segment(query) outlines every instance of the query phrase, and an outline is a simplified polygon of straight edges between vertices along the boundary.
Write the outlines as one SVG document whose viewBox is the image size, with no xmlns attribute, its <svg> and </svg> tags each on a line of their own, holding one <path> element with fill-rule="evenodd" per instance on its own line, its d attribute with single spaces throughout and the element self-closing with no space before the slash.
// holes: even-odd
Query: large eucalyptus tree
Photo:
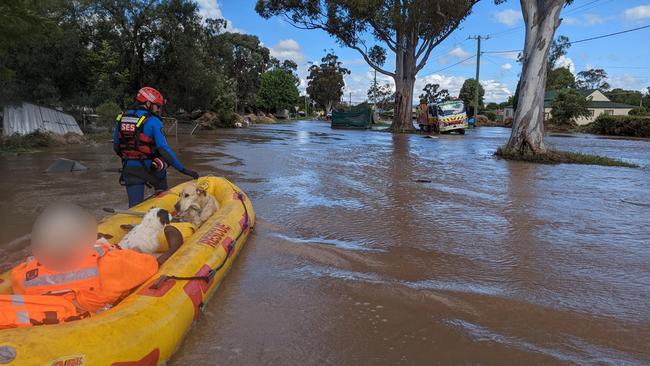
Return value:
<svg viewBox="0 0 650 366">
<path fill-rule="evenodd" d="M 321 29 L 334 37 L 340 44 L 358 51 L 369 65 L 378 72 L 393 78 L 396 86 L 394 117 L 391 128 L 395 131 L 413 130 L 411 115 L 413 100 L 413 92 L 416 76 L 425 66 L 433 49 L 450 35 L 470 13 L 473 6 L 479 0 L 257 0 L 256 11 L 263 17 L 281 16 L 296 27 L 307 29 Z M 394 62 L 390 65 L 392 70 L 384 66 L 387 51 L 394 55 Z"/>
<path fill-rule="evenodd" d="M 553 43 L 555 32 L 561 22 L 560 15 L 562 8 L 573 0 L 520 0 L 525 27 L 525 42 L 522 57 L 522 70 L 519 83 L 519 95 L 515 112 L 511 135 L 506 148 L 510 155 L 515 154 L 519 155 L 533 153 L 537 154 L 546 152 L 544 141 L 544 99 L 548 69 L 549 51 Z M 496 0 L 497 4 L 505 0 Z"/>
</svg>

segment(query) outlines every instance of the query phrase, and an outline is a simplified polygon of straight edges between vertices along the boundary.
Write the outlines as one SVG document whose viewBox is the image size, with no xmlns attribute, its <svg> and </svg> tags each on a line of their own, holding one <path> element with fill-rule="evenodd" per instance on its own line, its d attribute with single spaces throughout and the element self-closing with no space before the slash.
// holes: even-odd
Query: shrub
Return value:
<svg viewBox="0 0 650 366">
<path fill-rule="evenodd" d="M 612 166 L 638 168 L 638 165 L 624 161 L 603 156 L 594 155 L 575 152 L 561 151 L 550 149 L 543 153 L 535 153 L 531 151 L 520 152 L 509 149 L 505 146 L 497 148 L 495 156 L 508 160 L 523 161 L 542 164 L 582 164 L 589 165 Z"/>
<path fill-rule="evenodd" d="M 108 101 L 96 107 L 96 112 L 99 116 L 98 120 L 99 124 L 103 126 L 112 127 L 115 123 L 115 119 L 118 114 L 122 111 L 120 107 L 114 102 Z"/>
<path fill-rule="evenodd" d="M 649 111 L 644 107 L 638 107 L 640 108 L 635 108 L 629 111 L 631 112 L 627 113 L 631 116 L 646 116 L 650 115 L 650 111 Z"/>
<path fill-rule="evenodd" d="M 234 127 L 235 124 L 238 120 L 239 115 L 229 110 L 221 110 L 218 114 L 218 122 L 216 127 Z"/>
<path fill-rule="evenodd" d="M 26 135 L 15 134 L 7 137 L 0 138 L 0 150 L 7 151 L 18 151 L 33 150 L 39 148 L 54 146 L 65 144 L 65 138 L 48 132 L 38 130 Z"/>
<path fill-rule="evenodd" d="M 496 113 L 493 111 L 485 111 L 484 114 L 490 121 L 496 121 Z"/>
<path fill-rule="evenodd" d="M 596 120 L 585 128 L 586 132 L 597 134 L 621 136 L 640 137 L 650 137 L 650 116 L 622 116 L 600 115 Z"/>
</svg>

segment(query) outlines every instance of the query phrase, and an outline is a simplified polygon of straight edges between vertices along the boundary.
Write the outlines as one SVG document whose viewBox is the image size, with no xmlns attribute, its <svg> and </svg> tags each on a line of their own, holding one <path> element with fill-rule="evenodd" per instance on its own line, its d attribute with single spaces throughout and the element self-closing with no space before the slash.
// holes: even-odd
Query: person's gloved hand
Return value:
<svg viewBox="0 0 650 366">
<path fill-rule="evenodd" d="M 198 179 L 199 178 L 199 174 L 195 171 L 187 169 L 185 169 L 180 173 L 182 173 L 191 177 L 194 179 Z"/>
</svg>

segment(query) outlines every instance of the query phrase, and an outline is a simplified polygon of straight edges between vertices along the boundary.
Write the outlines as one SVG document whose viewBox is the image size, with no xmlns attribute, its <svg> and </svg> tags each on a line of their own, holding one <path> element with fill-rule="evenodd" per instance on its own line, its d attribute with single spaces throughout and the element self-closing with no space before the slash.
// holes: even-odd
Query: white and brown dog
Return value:
<svg viewBox="0 0 650 366">
<path fill-rule="evenodd" d="M 205 189 L 192 182 L 188 182 L 183 188 L 175 205 L 177 215 L 181 220 L 189 222 L 193 224 L 198 228 L 214 214 L 219 209 L 219 205 L 215 198 L 208 194 Z"/>
<path fill-rule="evenodd" d="M 163 232 L 165 225 L 171 224 L 172 216 L 167 210 L 160 208 L 151 208 L 145 215 L 140 223 L 131 229 L 122 239 L 118 245 L 123 249 L 130 249 L 145 253 L 155 253 L 160 245 L 158 238 L 160 233 Z"/>
</svg>

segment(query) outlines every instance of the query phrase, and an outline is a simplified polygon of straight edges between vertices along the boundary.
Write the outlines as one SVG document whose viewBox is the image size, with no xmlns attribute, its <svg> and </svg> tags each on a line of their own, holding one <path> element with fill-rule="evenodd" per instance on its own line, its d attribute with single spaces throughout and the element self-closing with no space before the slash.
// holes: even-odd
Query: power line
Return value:
<svg viewBox="0 0 650 366">
<path fill-rule="evenodd" d="M 459 61 L 453 64 L 446 67 L 432 72 L 432 74 L 438 73 L 446 70 L 453 67 L 458 65 L 471 59 L 477 56 L 475 55 L 473 55 L 465 59 Z"/>
<path fill-rule="evenodd" d="M 647 28 L 650 28 L 650 25 L 646 25 L 639 27 L 635 28 L 617 32 L 599 36 L 597 36 L 576 41 L 569 42 L 569 44 L 573 44 L 580 43 L 593 40 L 609 37 L 616 35 L 627 33 Z"/>
<path fill-rule="evenodd" d="M 604 38 L 622 34 L 631 32 L 643 29 L 650 28 L 650 25 L 646 25 L 638 27 L 617 32 L 596 36 L 575 41 L 568 42 L 568 44 L 573 45 L 573 44 L 585 42 Z M 482 53 L 494 54 L 503 53 L 524 52 L 520 49 L 518 50 L 492 51 L 485 51 Z"/>
<path fill-rule="evenodd" d="M 566 14 L 562 14 L 562 16 L 575 15 L 582 12 L 590 10 L 603 4 L 597 4 L 584 10 L 585 7 L 604 0 L 594 0 L 587 3 L 577 7 L 570 9 Z M 498 38 L 526 27 L 525 25 L 521 25 L 512 28 L 506 29 L 506 30 L 491 34 L 489 35 L 493 38 Z M 605 0 L 607 3 L 613 0 Z"/>
</svg>

